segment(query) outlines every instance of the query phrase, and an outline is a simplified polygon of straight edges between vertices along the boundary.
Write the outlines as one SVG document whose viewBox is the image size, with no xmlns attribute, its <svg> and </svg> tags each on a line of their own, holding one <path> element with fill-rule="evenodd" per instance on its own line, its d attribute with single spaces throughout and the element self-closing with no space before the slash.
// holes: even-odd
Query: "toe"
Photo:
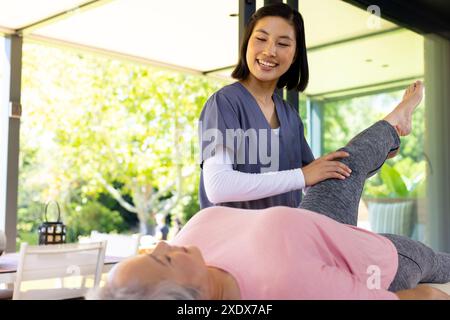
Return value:
<svg viewBox="0 0 450 320">
<path fill-rule="evenodd" d="M 409 86 L 407 90 L 407 93 L 410 94 L 414 89 L 414 84 L 413 84 Z"/>
<path fill-rule="evenodd" d="M 410 92 L 411 86 L 409 86 L 406 88 L 405 95 L 405 96 L 409 94 Z"/>
<path fill-rule="evenodd" d="M 423 83 L 419 81 L 418 81 L 416 86 L 415 87 L 415 92 L 421 92 L 423 89 Z"/>
<path fill-rule="evenodd" d="M 418 81 L 416 81 L 415 86 L 416 90 L 418 88 L 420 88 L 424 85 L 423 84 L 419 79 Z"/>
</svg>

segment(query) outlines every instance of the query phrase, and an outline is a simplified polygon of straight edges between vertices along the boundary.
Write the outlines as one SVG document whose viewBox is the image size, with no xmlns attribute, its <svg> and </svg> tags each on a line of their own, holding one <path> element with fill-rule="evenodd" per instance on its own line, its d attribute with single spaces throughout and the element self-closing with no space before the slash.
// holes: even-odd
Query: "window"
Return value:
<svg viewBox="0 0 450 320">
<path fill-rule="evenodd" d="M 394 158 L 387 160 L 381 171 L 366 181 L 361 203 L 360 202 L 358 225 L 364 228 L 380 233 L 391 233 L 402 234 L 424 242 L 424 230 L 426 222 L 426 217 L 424 208 L 426 159 L 424 152 L 424 107 L 422 102 L 415 113 L 413 119 L 413 130 L 410 135 L 401 139 L 401 146 L 399 154 Z M 385 116 L 401 101 L 404 90 L 394 91 L 324 103 L 324 152 L 329 153 L 343 146 L 356 134 Z"/>
<path fill-rule="evenodd" d="M 199 174 L 196 153 L 191 153 L 191 146 L 197 144 L 197 119 L 207 98 L 222 86 L 223 82 L 212 80 L 203 76 L 195 76 L 153 68 L 146 65 L 70 50 L 29 43 L 24 43 L 22 93 L 23 114 L 21 129 L 18 213 L 18 240 L 36 244 L 37 236 L 36 227 L 43 221 L 43 205 L 50 200 L 57 200 L 61 206 L 63 219 L 68 231 L 68 241 L 76 241 L 78 236 L 89 234 L 93 229 L 102 232 L 140 232 L 144 234 L 155 234 L 158 230 L 156 214 L 173 214 L 173 222 L 178 218 L 183 222 L 198 210 L 197 190 Z M 49 214 L 49 219 L 57 219 L 53 210 Z"/>
</svg>

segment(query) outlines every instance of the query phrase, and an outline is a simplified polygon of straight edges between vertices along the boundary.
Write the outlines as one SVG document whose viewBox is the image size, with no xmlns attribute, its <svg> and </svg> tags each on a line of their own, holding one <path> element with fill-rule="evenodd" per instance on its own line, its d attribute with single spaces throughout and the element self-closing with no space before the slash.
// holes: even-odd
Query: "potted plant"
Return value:
<svg viewBox="0 0 450 320">
<path fill-rule="evenodd" d="M 400 174 L 400 170 L 385 163 L 381 169 L 379 178 L 380 184 L 369 184 L 365 191 L 365 201 L 367 205 L 370 225 L 372 230 L 377 233 L 385 233 L 398 234 L 411 237 L 417 220 L 417 211 L 418 203 L 417 199 L 424 193 L 425 183 L 425 170 L 416 170 L 412 179 L 408 179 L 405 175 Z"/>
</svg>

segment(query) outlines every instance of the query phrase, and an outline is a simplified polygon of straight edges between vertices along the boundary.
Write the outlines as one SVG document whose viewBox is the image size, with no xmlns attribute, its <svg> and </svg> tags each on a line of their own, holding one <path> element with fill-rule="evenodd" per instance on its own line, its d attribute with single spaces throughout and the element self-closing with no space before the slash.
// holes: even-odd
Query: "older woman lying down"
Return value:
<svg viewBox="0 0 450 320">
<path fill-rule="evenodd" d="M 406 90 L 403 101 L 385 118 L 357 135 L 342 150 L 343 158 L 339 161 L 353 170 L 350 176 L 328 179 L 311 187 L 301 204 L 300 208 L 276 207 L 260 210 L 248 210 L 217 206 L 201 210 L 188 222 L 171 243 L 160 242 L 152 252 L 134 257 L 120 263 L 111 271 L 106 286 L 89 294 L 87 298 L 100 299 L 400 299 L 449 299 L 448 294 L 420 282 L 443 283 L 450 281 L 450 254 L 435 252 L 423 244 L 402 236 L 389 234 L 376 234 L 356 227 L 358 204 L 366 178 L 375 173 L 388 157 L 395 156 L 400 146 L 399 135 L 408 135 L 411 130 L 412 113 L 422 98 L 423 84 L 417 81 Z"/>
</svg>

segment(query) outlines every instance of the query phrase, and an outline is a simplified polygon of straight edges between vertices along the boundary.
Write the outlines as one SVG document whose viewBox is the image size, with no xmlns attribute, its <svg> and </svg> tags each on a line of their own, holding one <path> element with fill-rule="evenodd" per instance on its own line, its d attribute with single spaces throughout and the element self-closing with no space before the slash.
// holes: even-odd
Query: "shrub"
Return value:
<svg viewBox="0 0 450 320">
<path fill-rule="evenodd" d="M 72 204 L 68 206 L 65 223 L 67 226 L 67 242 L 73 242 L 77 241 L 78 237 L 82 235 L 89 235 L 94 230 L 105 233 L 119 233 L 125 231 L 127 228 L 122 217 L 118 211 L 108 209 L 100 203 L 96 201 L 92 201 L 85 204 Z"/>
</svg>

